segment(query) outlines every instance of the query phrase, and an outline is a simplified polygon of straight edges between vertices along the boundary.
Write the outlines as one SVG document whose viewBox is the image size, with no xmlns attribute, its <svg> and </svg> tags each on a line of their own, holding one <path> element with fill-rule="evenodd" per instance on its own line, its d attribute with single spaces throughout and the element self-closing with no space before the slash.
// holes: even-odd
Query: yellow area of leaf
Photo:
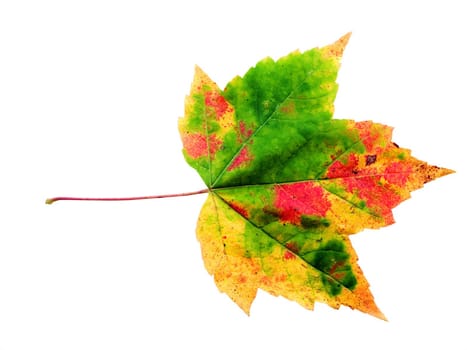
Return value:
<svg viewBox="0 0 467 350">
<path fill-rule="evenodd" d="M 212 95 L 216 97 L 221 95 L 221 91 L 216 83 L 199 67 L 195 65 L 195 73 L 192 84 L 190 94 L 186 97 L 185 104 L 185 117 L 179 119 L 179 130 L 182 135 L 188 129 L 187 124 L 191 117 L 201 112 L 197 108 L 197 102 L 196 98 L 201 99 L 205 101 L 207 95 Z M 216 136 L 221 139 L 228 132 L 234 128 L 234 109 L 228 102 L 224 100 L 226 107 L 225 109 L 216 114 L 209 115 L 206 111 L 206 106 L 203 106 L 203 122 L 201 123 L 199 132 L 202 132 L 207 135 L 211 133 L 207 125 L 209 121 L 217 123 L 220 128 L 216 132 Z"/>
<path fill-rule="evenodd" d="M 227 294 L 245 313 L 249 314 L 251 305 L 259 287 L 275 296 L 282 296 L 290 300 L 295 301 L 307 309 L 313 309 L 315 302 L 323 302 L 337 309 L 342 305 L 356 309 L 382 319 L 386 319 L 375 304 L 367 282 L 357 264 L 357 257 L 348 239 L 346 239 L 346 249 L 350 254 L 350 261 L 357 279 L 357 288 L 353 290 L 344 289 L 340 295 L 332 297 L 324 290 L 320 272 L 298 256 L 285 254 L 292 254 L 287 249 L 278 243 L 274 244 L 272 250 L 262 256 L 248 257 L 245 246 L 245 229 L 258 230 L 262 236 L 266 233 L 255 227 L 243 217 L 233 210 L 221 199 L 216 195 L 210 193 L 200 213 L 197 229 L 197 237 L 200 242 L 205 266 L 208 272 L 212 275 L 219 290 Z"/>
<path fill-rule="evenodd" d="M 331 225 L 328 229 L 333 231 L 341 235 L 348 235 L 360 232 L 361 231 L 366 228 L 375 229 L 382 227 L 386 225 L 384 221 L 380 216 L 374 215 L 367 211 L 362 210 L 358 208 L 350 201 L 348 201 L 344 198 L 329 193 L 327 197 L 331 204 L 331 208 L 326 215 L 326 217 L 329 221 Z M 327 182 L 325 181 L 321 181 L 322 184 Z"/>
<path fill-rule="evenodd" d="M 200 213 L 197 228 L 197 237 L 200 243 L 203 258 L 206 269 L 212 275 L 219 290 L 225 293 L 243 310 L 248 314 L 252 303 L 256 295 L 258 274 L 260 267 L 258 261 L 244 257 L 244 248 L 242 243 L 246 222 L 243 220 L 236 220 L 231 217 L 236 215 L 230 210 L 226 210 L 225 206 L 213 195 L 210 193 Z M 249 283 L 244 283 L 246 278 Z"/>
</svg>

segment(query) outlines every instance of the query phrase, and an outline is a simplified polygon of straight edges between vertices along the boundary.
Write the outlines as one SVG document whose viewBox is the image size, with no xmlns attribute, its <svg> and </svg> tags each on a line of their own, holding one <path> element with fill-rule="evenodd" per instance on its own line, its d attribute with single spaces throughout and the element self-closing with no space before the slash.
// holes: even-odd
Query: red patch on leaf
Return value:
<svg viewBox="0 0 467 350">
<path fill-rule="evenodd" d="M 329 275 L 338 280 L 339 280 L 345 277 L 345 273 L 337 270 L 345 266 L 345 262 L 341 261 L 338 261 L 332 265 L 329 271 Z"/>
<path fill-rule="evenodd" d="M 277 185 L 274 187 L 276 196 L 275 205 L 279 211 L 279 216 L 282 221 L 300 225 L 300 220 L 302 215 L 314 215 L 324 217 L 331 204 L 327 198 L 322 188 L 312 182 L 300 182 L 295 184 Z"/>
<path fill-rule="evenodd" d="M 262 276 L 260 280 L 261 284 L 265 286 L 271 286 L 272 284 L 271 278 L 268 276 Z"/>
<path fill-rule="evenodd" d="M 374 132 L 373 127 L 374 124 L 370 121 L 365 121 L 361 122 L 357 122 L 355 125 L 359 133 L 361 139 L 367 151 L 369 151 L 373 150 L 375 142 L 376 142 L 379 136 L 378 133 Z"/>
<path fill-rule="evenodd" d="M 228 103 L 223 96 L 218 93 L 219 92 L 211 91 L 207 91 L 205 94 L 205 102 L 206 106 L 211 108 L 214 110 L 215 114 L 216 120 L 220 120 L 225 113 L 230 109 L 230 107 Z"/>
<path fill-rule="evenodd" d="M 386 223 L 389 224 L 394 222 L 391 210 L 393 208 L 401 202 L 401 197 L 392 189 L 390 184 L 381 182 L 382 176 L 375 175 L 373 176 L 367 176 L 356 178 L 348 177 L 343 179 L 343 181 L 347 191 L 356 193 L 358 197 L 365 201 L 366 205 L 384 218 Z"/>
<path fill-rule="evenodd" d="M 274 281 L 277 282 L 282 282 L 286 281 L 288 276 L 285 274 L 281 274 L 279 275 L 274 277 Z"/>
<path fill-rule="evenodd" d="M 238 276 L 238 279 L 237 279 L 239 283 L 246 283 L 248 279 L 247 278 L 246 276 L 242 275 Z"/>
<path fill-rule="evenodd" d="M 284 252 L 284 256 L 283 256 L 285 260 L 292 260 L 296 258 L 295 254 L 294 254 L 291 252 L 287 250 Z"/>
<path fill-rule="evenodd" d="M 404 186 L 408 180 L 410 175 L 411 169 L 410 165 L 404 163 L 398 162 L 393 162 L 387 167 L 384 176 L 387 181 L 398 186 Z"/>
<path fill-rule="evenodd" d="M 198 133 L 191 133 L 182 136 L 182 141 L 185 149 L 187 153 L 191 158 L 196 159 L 208 155 L 208 149 L 212 159 L 214 155 L 219 149 L 222 143 L 221 141 L 217 139 L 215 135 L 211 134 L 209 137 L 209 144 L 205 135 Z"/>
<path fill-rule="evenodd" d="M 338 160 L 337 160 L 328 168 L 326 176 L 328 178 L 336 178 L 347 177 L 351 176 L 355 174 L 358 168 L 358 157 L 354 154 L 349 154 L 346 164 Z"/>
<path fill-rule="evenodd" d="M 230 165 L 227 170 L 230 171 L 235 169 L 242 165 L 243 165 L 253 160 L 253 158 L 248 151 L 249 150 L 245 147 L 244 147 Z"/>
<path fill-rule="evenodd" d="M 236 203 L 229 203 L 229 206 L 238 213 L 244 217 L 247 218 L 249 217 L 249 213 L 248 212 L 245 208 L 241 206 Z"/>
<path fill-rule="evenodd" d="M 253 130 L 246 127 L 246 125 L 244 121 L 240 121 L 239 123 L 240 139 L 239 141 L 242 142 L 247 139 L 250 138 L 253 133 Z"/>
</svg>

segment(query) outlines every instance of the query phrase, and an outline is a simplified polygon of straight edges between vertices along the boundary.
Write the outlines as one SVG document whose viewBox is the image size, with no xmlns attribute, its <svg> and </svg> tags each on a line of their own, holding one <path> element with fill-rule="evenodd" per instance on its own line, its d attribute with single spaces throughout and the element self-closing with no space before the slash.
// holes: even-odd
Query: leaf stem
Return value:
<svg viewBox="0 0 467 350">
<path fill-rule="evenodd" d="M 65 197 L 67 196 L 49 198 L 44 202 L 47 204 L 53 204 L 54 202 L 67 200 L 70 201 L 126 201 L 135 200 L 156 199 L 163 198 L 178 197 L 195 195 L 200 194 L 207 193 L 210 191 L 207 189 L 197 191 L 189 192 L 173 194 L 156 195 L 148 196 L 127 197 L 107 198 L 102 198 L 96 197 L 98 198 L 86 197 Z"/>
</svg>

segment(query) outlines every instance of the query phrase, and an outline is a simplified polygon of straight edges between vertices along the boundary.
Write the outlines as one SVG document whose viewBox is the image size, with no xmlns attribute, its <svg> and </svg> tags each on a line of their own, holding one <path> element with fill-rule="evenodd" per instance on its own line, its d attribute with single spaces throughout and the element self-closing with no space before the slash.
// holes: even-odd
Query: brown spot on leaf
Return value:
<svg viewBox="0 0 467 350">
<path fill-rule="evenodd" d="M 437 178 L 453 173 L 454 173 L 454 171 L 449 169 L 443 168 L 436 166 L 430 165 L 426 163 L 421 163 L 415 171 L 421 175 L 422 175 L 423 181 L 423 183 L 426 183 L 436 179 Z"/>
<path fill-rule="evenodd" d="M 289 103 L 280 107 L 280 112 L 284 113 L 285 114 L 291 114 L 295 112 L 295 104 L 293 102 L 289 102 Z"/>
<path fill-rule="evenodd" d="M 245 208 L 240 205 L 236 203 L 229 203 L 230 207 L 238 213 L 244 217 L 247 218 L 249 217 L 249 213 L 248 212 Z"/>
<path fill-rule="evenodd" d="M 366 155 L 365 163 L 367 167 L 368 166 L 376 162 L 377 158 L 377 155 L 375 154 L 371 154 L 373 155 Z"/>
<path fill-rule="evenodd" d="M 296 242 L 287 242 L 285 245 L 287 249 L 296 254 L 298 253 L 299 248 Z"/>
</svg>

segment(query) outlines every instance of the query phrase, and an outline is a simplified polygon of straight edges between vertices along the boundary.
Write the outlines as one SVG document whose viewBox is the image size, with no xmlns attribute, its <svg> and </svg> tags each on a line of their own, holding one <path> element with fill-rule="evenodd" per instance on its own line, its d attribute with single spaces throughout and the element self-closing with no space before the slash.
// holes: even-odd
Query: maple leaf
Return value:
<svg viewBox="0 0 467 350">
<path fill-rule="evenodd" d="M 263 59 L 242 77 L 236 77 L 222 90 L 197 66 L 190 94 L 186 100 L 185 116 L 178 121 L 185 159 L 199 174 L 208 187 L 209 195 L 199 215 L 197 234 L 206 268 L 213 276 L 219 290 L 224 292 L 248 314 L 258 289 L 293 300 L 311 310 L 316 302 L 322 302 L 336 308 L 342 305 L 385 319 L 376 305 L 366 280 L 359 266 L 349 236 L 366 228 L 376 229 L 394 223 L 392 209 L 410 196 L 410 191 L 420 188 L 424 183 L 453 172 L 415 159 L 408 149 L 401 148 L 391 141 L 392 128 L 369 121 L 359 122 L 351 120 L 332 119 L 337 88 L 336 78 L 342 54 L 350 33 L 331 45 L 302 52 L 294 52 L 276 61 L 270 58 Z"/>
</svg>

